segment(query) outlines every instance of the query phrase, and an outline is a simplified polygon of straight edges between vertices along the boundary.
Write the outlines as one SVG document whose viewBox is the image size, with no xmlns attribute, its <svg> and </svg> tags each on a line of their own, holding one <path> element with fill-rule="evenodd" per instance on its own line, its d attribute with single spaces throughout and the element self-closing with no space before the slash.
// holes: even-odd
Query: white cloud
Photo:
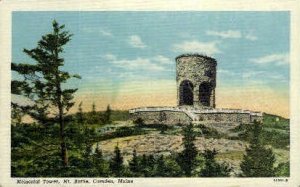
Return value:
<svg viewBox="0 0 300 187">
<path fill-rule="evenodd" d="M 167 64 L 165 65 L 169 64 L 173 64 L 173 61 L 170 59 L 162 55 L 158 55 L 154 57 L 153 60 L 161 64 Z"/>
<path fill-rule="evenodd" d="M 246 72 L 243 72 L 242 74 L 242 78 L 247 81 L 247 84 L 251 84 L 254 85 L 254 84 L 259 85 L 266 84 L 264 85 L 269 86 L 271 82 L 281 83 L 285 83 L 288 82 L 288 78 L 281 74 L 274 74 L 273 72 L 263 71 L 250 71 Z"/>
<path fill-rule="evenodd" d="M 209 35 L 214 36 L 218 36 L 222 38 L 241 38 L 242 36 L 241 32 L 236 30 L 229 30 L 227 31 L 206 31 L 206 34 Z"/>
<path fill-rule="evenodd" d="M 111 32 L 105 30 L 101 30 L 99 31 L 103 36 L 107 36 L 112 37 L 113 36 Z"/>
<path fill-rule="evenodd" d="M 117 67 L 121 68 L 125 70 L 130 70 L 149 71 L 175 71 L 169 66 L 175 63 L 171 59 L 162 55 L 157 55 L 151 58 L 136 57 L 135 59 L 119 59 L 116 55 L 109 53 L 100 56 L 115 67 Z M 125 76 L 129 75 L 130 73 L 126 74 L 122 74 Z"/>
<path fill-rule="evenodd" d="M 245 34 L 238 30 L 234 30 L 220 31 L 214 31 L 208 30 L 210 31 L 206 31 L 206 34 L 212 36 L 216 36 L 220 37 L 224 39 L 230 39 L 228 38 L 237 39 L 243 38 L 247 40 L 253 41 L 257 40 L 257 38 L 253 33 L 249 33 Z"/>
<path fill-rule="evenodd" d="M 242 75 L 242 77 L 246 79 L 249 78 L 256 77 L 262 75 L 263 75 L 267 72 L 263 71 L 247 71 L 249 72 L 244 72 Z"/>
<path fill-rule="evenodd" d="M 90 28 L 86 27 L 81 29 L 83 30 L 81 31 L 88 33 L 95 33 L 100 35 L 101 36 L 112 37 L 113 35 L 110 31 L 100 28 Z"/>
<path fill-rule="evenodd" d="M 250 59 L 251 62 L 259 64 L 264 64 L 273 63 L 277 65 L 284 65 L 289 63 L 289 54 L 287 53 L 273 53 L 275 54 L 267 55 L 262 57 Z"/>
<path fill-rule="evenodd" d="M 226 75 L 233 76 L 237 74 L 235 72 L 224 69 L 218 69 L 217 72 L 218 73 Z"/>
<path fill-rule="evenodd" d="M 175 52 L 186 53 L 199 53 L 208 55 L 212 55 L 217 53 L 221 53 L 220 49 L 218 47 L 218 42 L 215 41 L 211 42 L 201 42 L 196 40 L 193 40 L 189 41 L 185 41 L 181 43 L 175 44 L 173 45 L 173 49 Z"/>
<path fill-rule="evenodd" d="M 115 55 L 109 53 L 109 54 L 104 55 L 104 58 L 107 60 L 116 60 L 117 59 Z"/>
<path fill-rule="evenodd" d="M 130 60 L 128 59 L 118 59 L 113 55 L 108 54 L 106 59 L 112 64 L 117 67 L 129 70 L 138 70 L 157 71 L 161 71 L 165 70 L 165 67 L 160 64 L 156 63 L 153 62 L 155 61 L 147 58 L 136 57 L 138 58 Z"/>
<path fill-rule="evenodd" d="M 145 48 L 146 46 L 141 39 L 140 36 L 136 35 L 131 35 L 133 36 L 130 36 L 128 41 L 131 46 L 135 48 Z"/>
<path fill-rule="evenodd" d="M 258 40 L 256 39 L 258 38 L 254 35 L 250 33 L 249 33 L 244 36 L 245 38 L 245 39 L 252 41 Z"/>
</svg>

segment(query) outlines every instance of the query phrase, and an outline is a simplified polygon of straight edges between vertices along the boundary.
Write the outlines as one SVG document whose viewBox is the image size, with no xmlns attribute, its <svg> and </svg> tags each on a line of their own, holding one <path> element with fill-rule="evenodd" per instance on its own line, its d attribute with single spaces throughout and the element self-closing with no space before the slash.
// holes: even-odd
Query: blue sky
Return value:
<svg viewBox="0 0 300 187">
<path fill-rule="evenodd" d="M 219 105 L 227 96 L 222 93 L 227 92 L 260 89 L 278 97 L 288 106 L 289 84 L 289 12 L 199 12 L 195 11 L 185 12 L 104 12 L 13 12 L 12 44 L 12 58 L 14 62 L 27 62 L 32 61 L 22 52 L 23 48 L 32 49 L 42 35 L 51 31 L 51 23 L 54 18 L 60 23 L 66 25 L 66 29 L 73 33 L 72 41 L 66 46 L 64 55 L 66 62 L 64 68 L 70 72 L 80 74 L 83 79 L 70 81 L 70 85 L 80 88 L 77 96 L 88 94 L 97 95 L 107 95 L 108 104 L 117 100 L 121 102 L 119 95 L 138 93 L 159 92 L 172 95 L 176 100 L 175 74 L 175 57 L 183 53 L 200 53 L 215 57 L 218 63 L 217 84 L 219 91 Z"/>
</svg>

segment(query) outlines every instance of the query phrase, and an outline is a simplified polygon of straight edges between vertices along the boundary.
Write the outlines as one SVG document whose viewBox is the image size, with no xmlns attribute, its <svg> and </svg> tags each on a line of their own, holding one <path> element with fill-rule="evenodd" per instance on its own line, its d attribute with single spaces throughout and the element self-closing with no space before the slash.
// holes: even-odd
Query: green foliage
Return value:
<svg viewBox="0 0 300 187">
<path fill-rule="evenodd" d="M 78 107 L 78 112 L 76 114 L 77 122 L 80 124 L 85 124 L 85 120 L 83 114 L 82 104 L 83 104 L 81 101 Z"/>
<path fill-rule="evenodd" d="M 278 129 L 289 131 L 290 129 L 289 123 L 289 119 L 288 119 L 278 116 L 264 113 L 263 117 L 263 121 L 264 127 Z"/>
<path fill-rule="evenodd" d="M 155 165 L 156 167 L 157 162 L 156 158 L 152 155 L 150 155 L 146 156 L 144 153 L 140 159 L 141 160 L 140 164 L 143 178 L 144 177 L 151 177 L 156 176 L 155 169 Z"/>
<path fill-rule="evenodd" d="M 21 108 L 17 105 L 13 103 L 11 103 L 11 108 L 12 106 L 11 113 L 11 124 L 13 125 L 17 125 L 21 124 L 22 120 L 22 118 L 25 114 L 22 109 L 23 108 Z"/>
<path fill-rule="evenodd" d="M 286 150 L 289 149 L 290 142 L 289 127 L 288 122 L 289 120 L 283 118 L 277 117 L 275 117 L 271 115 L 266 115 L 266 120 L 264 115 L 264 122 L 262 125 L 261 134 L 260 132 L 261 143 L 265 145 L 270 145 L 275 148 L 284 149 Z M 242 140 L 250 142 L 252 136 L 252 132 L 254 127 L 253 124 L 242 124 L 232 130 L 235 132 L 239 132 L 239 139 Z M 278 120 L 280 121 L 276 121 L 276 118 L 280 119 Z M 276 124 L 274 123 L 272 122 L 276 122 Z"/>
<path fill-rule="evenodd" d="M 251 135 L 250 146 L 246 148 L 246 154 L 244 155 L 243 160 L 240 165 L 242 172 L 242 176 L 247 177 L 271 177 L 275 176 L 275 168 L 274 170 L 275 157 L 271 149 L 269 148 L 265 148 L 261 141 L 261 138 L 262 124 L 256 121 L 253 125 L 253 130 L 251 131 Z"/>
<path fill-rule="evenodd" d="M 166 158 L 162 155 L 158 158 L 158 159 L 155 172 L 155 176 L 164 177 L 178 177 L 182 176 L 181 168 L 178 164 L 175 159 L 172 159 L 172 157 Z"/>
<path fill-rule="evenodd" d="M 92 107 L 90 112 L 82 112 L 82 101 L 79 105 L 77 114 L 76 115 L 77 117 L 75 118 L 80 119 L 80 124 L 82 120 L 83 122 L 81 123 L 85 123 L 88 125 L 97 125 L 99 126 L 107 124 L 112 124 L 113 121 L 125 121 L 129 119 L 129 115 L 128 111 L 116 110 L 112 110 L 110 106 L 111 105 L 108 105 L 106 111 L 98 111 L 97 112 L 95 103 L 93 103 Z"/>
<path fill-rule="evenodd" d="M 180 167 L 177 163 L 174 156 L 173 158 L 172 156 L 165 157 L 162 155 L 154 157 L 152 154 L 148 155 L 137 156 L 135 151 L 134 153 L 133 151 L 133 157 L 129 163 L 129 167 L 131 172 L 131 176 L 138 177 L 178 177 L 182 176 L 181 168 Z"/>
<path fill-rule="evenodd" d="M 290 163 L 288 162 L 284 162 L 286 163 L 280 163 L 275 169 L 275 176 L 278 177 L 289 177 L 290 175 Z"/>
<path fill-rule="evenodd" d="M 190 177 L 192 174 L 193 169 L 196 167 L 196 159 L 198 152 L 196 148 L 194 143 L 195 139 L 196 136 L 194 131 L 193 130 L 193 124 L 190 124 L 183 128 L 183 142 L 184 150 L 180 153 L 179 153 L 177 161 L 184 173 L 187 177 Z"/>
<path fill-rule="evenodd" d="M 168 130 L 168 126 L 163 124 L 160 131 L 161 134 L 166 134 L 164 133 Z"/>
<path fill-rule="evenodd" d="M 103 115 L 103 120 L 101 121 L 105 124 L 110 124 L 112 122 L 111 117 L 112 111 L 110 107 L 110 105 L 108 105 L 106 110 Z"/>
<path fill-rule="evenodd" d="M 11 130 L 12 141 L 11 148 L 11 157 L 12 171 L 11 175 L 14 177 L 55 177 L 78 176 L 86 176 L 88 172 L 86 171 L 93 165 L 90 159 L 91 145 L 96 135 L 93 129 L 88 129 L 80 125 L 70 123 L 66 125 L 65 134 L 67 138 L 66 142 L 69 155 L 69 166 L 65 168 L 61 165 L 61 155 L 59 147 L 60 147 L 60 138 L 54 135 L 59 132 L 60 128 L 58 124 L 50 126 L 46 126 L 38 124 L 20 124 L 12 127 Z M 92 175 L 92 171 L 88 174 Z"/>
<path fill-rule="evenodd" d="M 130 119 L 130 115 L 128 111 L 122 110 L 112 110 L 111 113 L 111 121 L 126 121 Z"/>
<path fill-rule="evenodd" d="M 207 138 L 215 138 L 217 139 L 221 138 L 226 137 L 226 136 L 220 133 L 216 130 L 212 128 L 206 127 L 205 125 L 199 124 L 196 126 L 195 127 L 200 129 L 200 132 L 196 134 L 198 134 L 198 136 L 203 136 Z"/>
<path fill-rule="evenodd" d="M 133 151 L 133 156 L 130 162 L 129 163 L 129 168 L 131 172 L 132 172 L 134 177 L 138 177 L 141 176 L 141 171 L 142 169 L 140 165 L 140 161 L 138 157 L 135 148 Z"/>
<path fill-rule="evenodd" d="M 136 127 L 127 127 L 126 126 L 122 127 L 116 128 L 116 130 L 112 132 L 98 134 L 100 135 L 97 137 L 97 141 L 101 141 L 116 138 L 125 137 L 139 135 L 147 133 L 142 128 Z"/>
<path fill-rule="evenodd" d="M 97 146 L 95 150 L 95 154 L 93 156 L 93 160 L 96 172 L 96 176 L 107 177 L 108 177 L 110 173 L 109 168 L 109 164 L 103 157 L 102 152 L 99 148 L 98 143 Z"/>
<path fill-rule="evenodd" d="M 273 130 L 269 131 L 263 130 L 261 134 L 262 138 L 261 138 L 264 145 L 270 145 L 275 148 L 284 149 L 289 150 L 290 140 L 290 138 L 289 133 L 284 133 Z"/>
<path fill-rule="evenodd" d="M 96 110 L 96 106 L 94 102 L 92 105 L 92 107 L 91 111 L 87 113 L 84 116 L 85 121 L 86 119 L 87 124 L 95 124 L 100 125 L 102 124 L 101 117 L 97 111 Z"/>
<path fill-rule="evenodd" d="M 91 113 L 94 114 L 96 114 L 96 106 L 94 102 L 92 105 L 92 109 Z"/>
<path fill-rule="evenodd" d="M 217 152 L 214 148 L 213 150 L 205 150 L 203 154 L 203 156 L 205 159 L 205 163 L 204 167 L 201 171 L 200 176 L 205 177 L 226 177 L 230 176 L 230 172 L 232 171 L 232 168 L 230 167 L 225 163 L 220 164 L 216 162 L 215 158 L 217 154 Z"/>
<path fill-rule="evenodd" d="M 138 126 L 144 126 L 145 124 L 143 119 L 141 118 L 137 118 L 137 119 L 133 121 L 134 124 Z"/>
<path fill-rule="evenodd" d="M 121 152 L 118 146 L 116 146 L 115 149 L 114 153 L 115 153 L 114 157 L 111 159 L 110 164 L 110 170 L 112 171 L 113 175 L 113 176 L 118 177 L 124 176 L 123 174 L 125 170 L 125 168 L 123 162 L 123 158 L 121 154 Z"/>
<path fill-rule="evenodd" d="M 59 140 L 57 137 L 53 138 L 50 136 L 54 133 L 60 132 L 58 126 L 50 128 L 46 126 L 42 126 L 37 124 L 28 125 L 21 124 L 11 127 L 11 136 L 11 168 L 12 170 L 11 174 L 13 177 L 30 176 L 34 177 L 39 176 L 43 176 L 50 175 L 55 170 L 61 167 L 60 163 L 59 150 Z M 41 137 L 43 138 L 41 142 Z"/>
</svg>

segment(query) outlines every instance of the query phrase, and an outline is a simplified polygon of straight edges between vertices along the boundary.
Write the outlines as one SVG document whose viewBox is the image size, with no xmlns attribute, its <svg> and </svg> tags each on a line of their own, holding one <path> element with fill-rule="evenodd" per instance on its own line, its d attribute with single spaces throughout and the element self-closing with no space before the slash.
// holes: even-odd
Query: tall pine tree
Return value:
<svg viewBox="0 0 300 187">
<path fill-rule="evenodd" d="M 213 150 L 205 150 L 203 154 L 203 156 L 205 159 L 205 163 L 204 167 L 201 171 L 201 172 L 200 176 L 205 177 L 227 177 L 231 174 L 229 173 L 233 170 L 228 165 L 224 163 L 222 164 L 217 163 L 215 159 L 216 154 L 217 156 L 217 152 L 214 148 Z"/>
<path fill-rule="evenodd" d="M 265 148 L 265 146 L 261 143 L 261 139 L 262 123 L 258 122 L 255 121 L 253 127 L 251 134 L 250 146 L 246 148 L 246 153 L 243 158 L 243 160 L 240 165 L 242 172 L 241 176 L 248 177 L 270 177 L 275 176 L 275 168 L 274 170 L 275 157 L 272 151 L 273 150 L 269 148 Z"/>
<path fill-rule="evenodd" d="M 97 146 L 95 150 L 95 154 L 92 156 L 94 157 L 93 162 L 95 168 L 97 173 L 96 172 L 96 176 L 101 177 L 108 177 L 110 173 L 109 172 L 109 165 L 107 161 L 105 160 L 104 160 L 102 152 L 100 148 L 99 147 L 98 143 L 97 142 Z"/>
<path fill-rule="evenodd" d="M 84 103 L 80 102 L 78 107 L 78 111 L 76 115 L 77 117 L 77 122 L 82 125 L 83 123 L 84 125 L 84 118 L 82 106 L 82 104 Z"/>
<path fill-rule="evenodd" d="M 108 105 L 105 112 L 104 111 L 103 122 L 104 124 L 108 124 L 112 122 L 111 119 L 111 115 L 112 111 L 110 105 Z"/>
<path fill-rule="evenodd" d="M 180 154 L 179 152 L 178 160 L 177 158 L 178 163 L 184 172 L 187 177 L 188 177 L 192 176 L 192 172 L 193 170 L 196 166 L 196 158 L 198 154 L 198 152 L 196 148 L 194 143 L 196 136 L 196 135 L 193 129 L 193 124 L 190 124 L 183 128 L 183 143 L 184 149 Z"/>
<path fill-rule="evenodd" d="M 21 95 L 31 100 L 32 105 L 24 107 L 18 106 L 21 108 L 35 120 L 40 124 L 45 125 L 52 125 L 56 123 L 59 124 L 59 133 L 58 135 L 60 143 L 60 153 L 62 164 L 64 167 L 68 166 L 68 158 L 65 131 L 65 126 L 66 114 L 74 104 L 72 101 L 73 95 L 78 89 L 64 89 L 63 84 L 67 82 L 72 77 L 81 78 L 77 75 L 72 75 L 65 71 L 62 71 L 61 68 L 64 64 L 64 59 L 61 55 L 64 51 L 64 47 L 71 39 L 72 34 L 64 30 L 65 25 L 60 25 L 54 20 L 52 24 L 53 29 L 51 33 L 44 35 L 38 43 L 36 48 L 28 50 L 24 48 L 24 52 L 36 62 L 34 63 L 27 63 L 20 64 L 12 63 L 11 66 L 12 70 L 23 76 L 24 79 L 12 80 L 12 93 L 15 94 Z M 16 105 L 18 104 L 14 103 L 12 104 Z"/>
<path fill-rule="evenodd" d="M 117 177 L 121 177 L 124 171 L 124 169 L 123 158 L 120 150 L 118 146 L 118 144 L 115 148 L 114 152 L 115 154 L 111 160 L 110 165 L 110 169 L 116 178 Z"/>
<path fill-rule="evenodd" d="M 129 163 L 129 168 L 131 172 L 132 172 L 134 176 L 139 176 L 140 169 L 139 165 L 140 165 L 138 157 L 135 148 L 133 151 L 133 156 L 130 162 Z"/>
</svg>

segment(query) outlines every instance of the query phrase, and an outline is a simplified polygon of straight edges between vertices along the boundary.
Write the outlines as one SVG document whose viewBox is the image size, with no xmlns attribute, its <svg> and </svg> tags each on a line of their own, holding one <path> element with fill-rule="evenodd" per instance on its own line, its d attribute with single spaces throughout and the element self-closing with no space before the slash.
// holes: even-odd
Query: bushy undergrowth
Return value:
<svg viewBox="0 0 300 187">
<path fill-rule="evenodd" d="M 197 132 L 197 136 L 202 136 L 206 138 L 213 138 L 218 139 L 223 138 L 227 138 L 227 136 L 225 134 L 221 133 L 215 129 L 211 128 L 208 127 L 202 124 L 199 124 L 195 126 L 196 130 L 198 127 L 199 131 Z"/>
<path fill-rule="evenodd" d="M 145 134 L 146 132 L 146 131 L 139 127 L 117 127 L 115 131 L 103 134 L 102 134 L 98 137 L 98 141 L 101 141 L 109 139 L 124 137 L 138 135 Z"/>
<path fill-rule="evenodd" d="M 270 124 L 267 124 L 265 127 L 265 124 L 262 124 L 262 128 L 261 137 L 262 144 L 266 145 L 270 145 L 275 148 L 284 149 L 288 150 L 289 149 L 290 141 L 289 131 L 277 131 L 276 128 L 270 128 Z M 235 139 L 245 140 L 243 141 L 249 141 L 251 137 L 251 132 L 253 129 L 253 125 L 251 124 L 242 124 L 233 129 L 234 132 L 239 132 L 239 137 Z"/>
</svg>

